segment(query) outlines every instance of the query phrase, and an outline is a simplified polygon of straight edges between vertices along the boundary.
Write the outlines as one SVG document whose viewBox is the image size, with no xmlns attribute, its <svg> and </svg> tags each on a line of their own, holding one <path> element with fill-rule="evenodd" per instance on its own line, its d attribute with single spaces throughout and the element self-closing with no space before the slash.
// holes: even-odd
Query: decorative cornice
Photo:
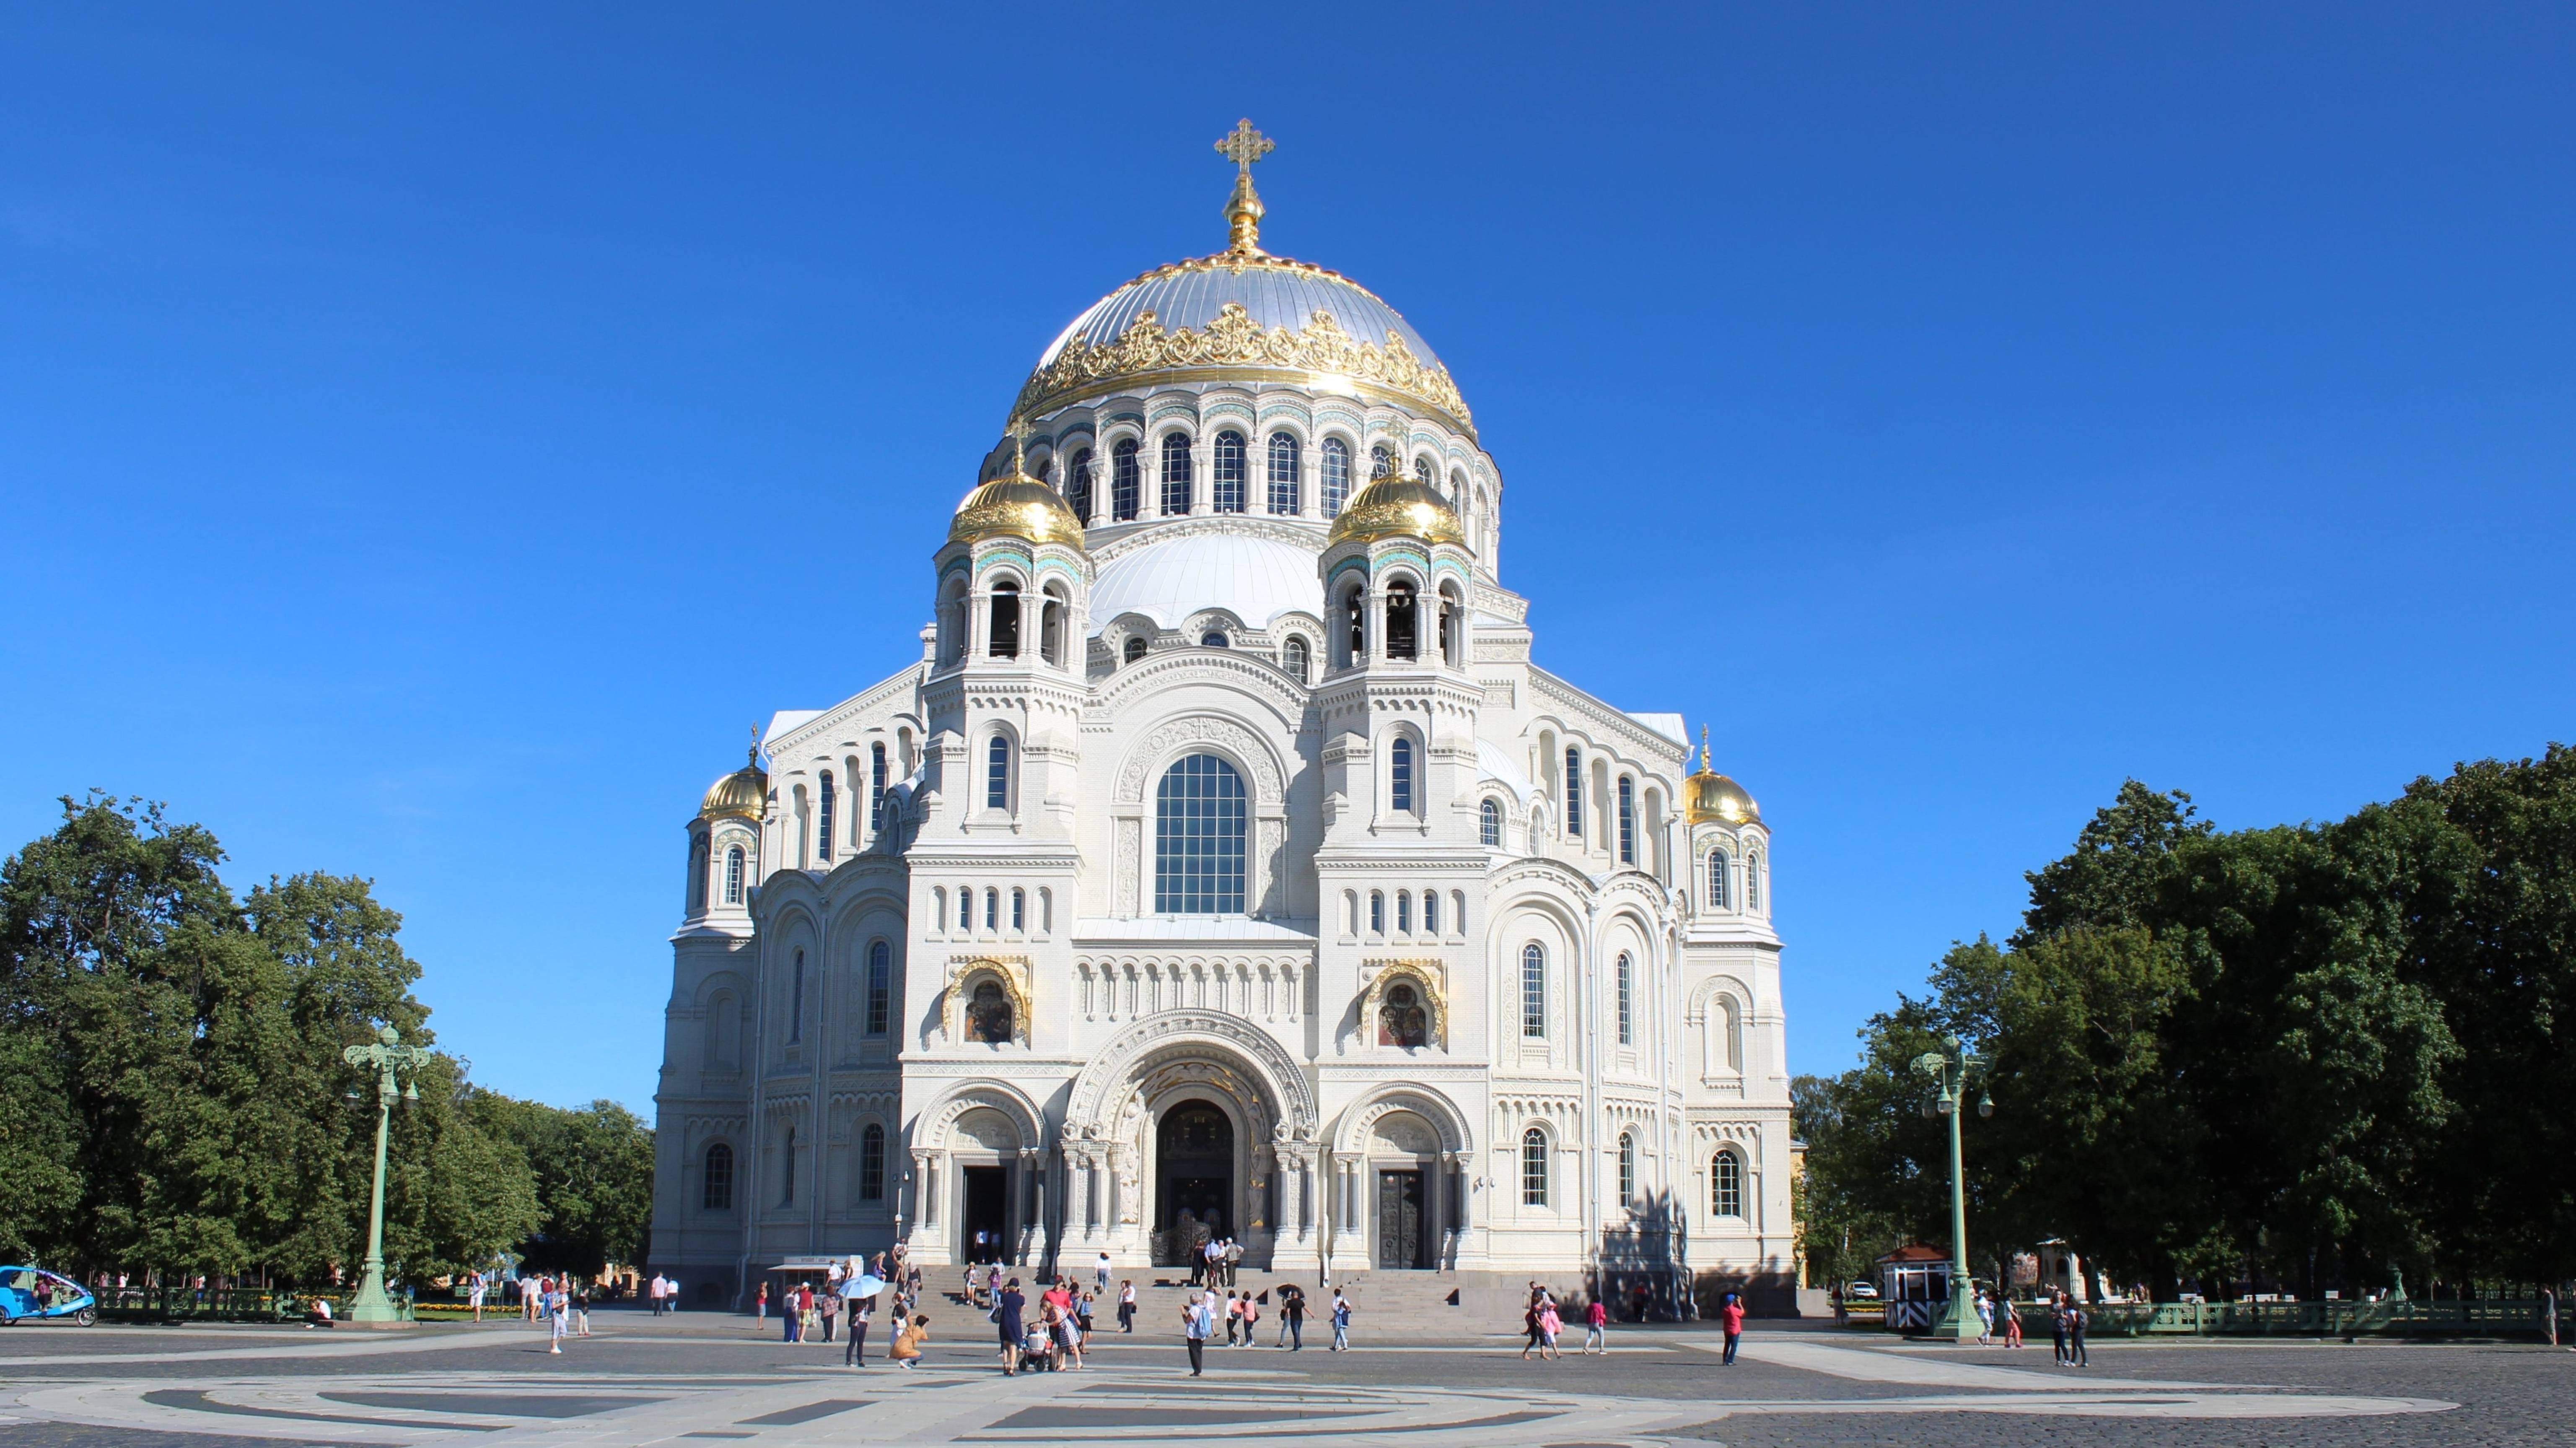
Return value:
<svg viewBox="0 0 2576 1448">
<path fill-rule="evenodd" d="M 1374 387 L 1431 409 L 1472 437 L 1472 415 L 1444 365 L 1425 365 L 1392 330 L 1381 347 L 1353 337 L 1324 309 L 1313 311 L 1306 326 L 1294 333 L 1283 327 L 1262 328 L 1239 303 L 1227 302 L 1202 331 L 1167 331 L 1152 310 L 1143 311 L 1117 339 L 1098 343 L 1081 334 L 1067 341 L 1053 361 L 1032 373 L 1013 406 L 1016 416 L 1036 416 L 1106 384 L 1233 379 L 1244 368 L 1270 369 Z M 1212 267 L 1194 261 L 1164 271 Z"/>
</svg>

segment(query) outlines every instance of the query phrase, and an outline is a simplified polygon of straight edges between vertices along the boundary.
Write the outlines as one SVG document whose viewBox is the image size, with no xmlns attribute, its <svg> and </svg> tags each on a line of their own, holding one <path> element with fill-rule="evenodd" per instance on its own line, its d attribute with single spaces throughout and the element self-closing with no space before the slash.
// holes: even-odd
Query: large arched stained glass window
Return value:
<svg viewBox="0 0 2576 1448">
<path fill-rule="evenodd" d="M 1267 445 L 1268 511 L 1275 515 L 1297 515 L 1301 510 L 1300 447 L 1296 437 L 1284 431 L 1271 433 Z"/>
<path fill-rule="evenodd" d="M 1617 1183 L 1619 1203 L 1623 1208 L 1633 1204 L 1636 1197 L 1636 1147 L 1632 1134 L 1623 1131 L 1617 1140 Z"/>
<path fill-rule="evenodd" d="M 886 1132 L 882 1124 L 870 1122 L 863 1132 L 859 1176 L 859 1198 L 868 1201 L 883 1200 L 884 1194 Z"/>
<path fill-rule="evenodd" d="M 1535 941 L 1525 945 L 1522 955 L 1522 1033 L 1525 1038 L 1544 1038 L 1547 1033 L 1547 982 L 1545 953 L 1543 947 Z"/>
<path fill-rule="evenodd" d="M 709 1146 L 705 1154 L 702 1178 L 702 1204 L 704 1209 L 714 1211 L 731 1210 L 733 1194 L 733 1151 L 729 1144 L 719 1142 Z"/>
<path fill-rule="evenodd" d="M 1532 1127 L 1524 1132 L 1521 1149 L 1522 1189 L 1524 1205 L 1543 1207 L 1547 1205 L 1549 1180 L 1547 1135 L 1540 1128 Z"/>
<path fill-rule="evenodd" d="M 1711 1160 L 1711 1214 L 1719 1218 L 1741 1218 L 1743 1214 L 1742 1176 L 1743 1170 L 1741 1158 L 1731 1149 L 1721 1149 Z"/>
<path fill-rule="evenodd" d="M 1227 429 L 1217 435 L 1212 448 L 1212 511 L 1219 513 L 1243 513 L 1247 506 L 1248 457 L 1245 439 L 1240 433 Z"/>
<path fill-rule="evenodd" d="M 1130 438 L 1118 442 L 1113 449 L 1111 493 L 1112 521 L 1123 522 L 1138 519 L 1140 506 L 1140 467 L 1137 440 Z"/>
<path fill-rule="evenodd" d="M 1165 435 L 1161 442 L 1161 484 L 1160 507 L 1164 515 L 1182 515 L 1191 512 L 1192 464 L 1189 439 L 1184 433 L 1174 432 Z"/>
<path fill-rule="evenodd" d="M 1338 438 L 1328 438 L 1323 442 L 1320 469 L 1320 505 L 1323 516 L 1328 519 L 1336 518 L 1348 499 L 1351 487 L 1351 456 L 1348 444 Z"/>
<path fill-rule="evenodd" d="M 1240 775 L 1231 763 L 1210 753 L 1183 757 L 1165 772 L 1158 786 L 1155 906 L 1157 914 L 1241 914 L 1245 908 L 1245 840 L 1248 798 Z"/>
</svg>

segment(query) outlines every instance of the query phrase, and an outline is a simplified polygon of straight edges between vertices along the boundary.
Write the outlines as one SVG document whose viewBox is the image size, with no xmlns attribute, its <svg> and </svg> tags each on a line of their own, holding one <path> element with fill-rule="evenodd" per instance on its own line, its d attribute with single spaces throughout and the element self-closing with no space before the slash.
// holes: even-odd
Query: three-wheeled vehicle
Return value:
<svg viewBox="0 0 2576 1448">
<path fill-rule="evenodd" d="M 60 1275 L 29 1266 L 0 1266 L 0 1327 L 26 1319 L 67 1319 L 83 1326 L 94 1324 L 97 1316 L 95 1297 L 87 1289 Z"/>
</svg>

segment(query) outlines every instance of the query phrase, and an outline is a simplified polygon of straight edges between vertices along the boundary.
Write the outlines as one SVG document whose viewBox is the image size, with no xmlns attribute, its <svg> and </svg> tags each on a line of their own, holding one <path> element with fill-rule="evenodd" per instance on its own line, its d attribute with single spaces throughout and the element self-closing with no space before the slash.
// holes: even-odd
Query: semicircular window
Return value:
<svg viewBox="0 0 2576 1448">
<path fill-rule="evenodd" d="M 1245 841 L 1248 799 L 1240 774 L 1231 763 L 1213 754 L 1191 754 L 1174 763 L 1164 774 L 1157 788 L 1155 913 L 1188 915 L 1241 914 L 1245 908 Z"/>
</svg>

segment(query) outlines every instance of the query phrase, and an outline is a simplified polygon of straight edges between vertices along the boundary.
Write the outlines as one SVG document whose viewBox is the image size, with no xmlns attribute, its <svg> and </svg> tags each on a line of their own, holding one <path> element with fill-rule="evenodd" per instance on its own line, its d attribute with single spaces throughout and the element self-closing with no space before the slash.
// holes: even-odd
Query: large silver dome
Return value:
<svg viewBox="0 0 2576 1448">
<path fill-rule="evenodd" d="M 1392 332 L 1426 368 L 1441 365 L 1427 342 L 1394 309 L 1359 284 L 1330 270 L 1281 258 L 1222 255 L 1167 266 L 1128 282 L 1084 311 L 1055 338 L 1038 361 L 1039 368 L 1050 367 L 1076 338 L 1095 344 L 1116 341 L 1148 310 L 1165 330 L 1205 330 L 1231 301 L 1265 330 L 1282 327 L 1293 334 L 1306 329 L 1317 311 L 1330 315 L 1342 330 L 1363 342 L 1382 344 Z"/>
</svg>

